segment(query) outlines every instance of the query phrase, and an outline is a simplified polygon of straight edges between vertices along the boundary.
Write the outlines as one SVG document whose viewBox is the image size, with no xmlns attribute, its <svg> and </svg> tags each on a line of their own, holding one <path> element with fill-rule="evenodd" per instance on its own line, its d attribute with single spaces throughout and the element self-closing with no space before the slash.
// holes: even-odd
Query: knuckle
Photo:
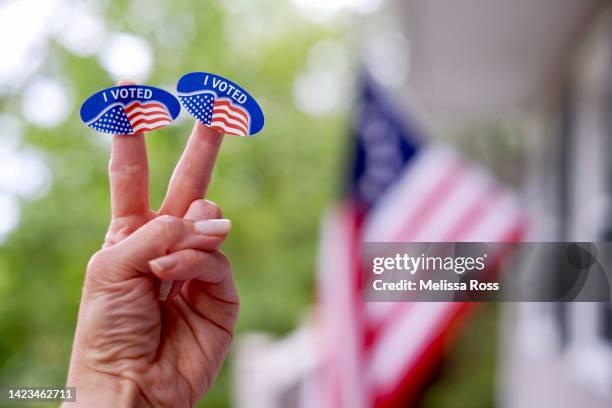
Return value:
<svg viewBox="0 0 612 408">
<path fill-rule="evenodd" d="M 125 259 L 121 259 L 120 253 L 111 248 L 106 248 L 98 251 L 91 257 L 87 265 L 84 287 L 89 293 L 107 290 L 109 284 L 114 284 L 123 280 L 125 275 L 126 267 Z"/>
<path fill-rule="evenodd" d="M 208 200 L 204 200 L 206 204 L 208 211 L 213 219 L 222 218 L 223 218 L 222 210 L 220 208 L 217 204 L 212 201 Z"/>
<path fill-rule="evenodd" d="M 197 199 L 190 204 L 188 211 L 191 215 L 198 218 L 204 216 L 206 211 L 207 206 L 206 204 L 206 200 L 202 199 Z"/>
<path fill-rule="evenodd" d="M 165 214 L 163 215 L 161 215 L 155 219 L 158 224 L 171 224 L 175 222 L 178 218 L 171 215 Z"/>
<path fill-rule="evenodd" d="M 159 236 L 163 236 L 167 235 L 171 237 L 174 237 L 178 235 L 182 229 L 183 224 L 182 220 L 176 217 L 169 215 L 162 215 L 152 220 L 151 226 L 154 235 Z"/>
<path fill-rule="evenodd" d="M 202 219 L 211 219 L 222 218 L 222 213 L 218 205 L 210 200 L 203 199 L 199 199 L 192 202 L 189 208 L 188 213 L 191 218 Z"/>
<path fill-rule="evenodd" d="M 170 215 L 161 215 L 155 219 L 156 224 L 162 229 L 167 229 L 180 227 L 182 223 L 182 221 L 177 217 Z"/>
<path fill-rule="evenodd" d="M 223 254 L 222 252 L 216 250 L 215 255 L 220 264 L 223 269 L 227 271 L 231 270 L 231 263 L 228 257 Z"/>
<path fill-rule="evenodd" d="M 104 269 L 108 266 L 112 259 L 109 255 L 109 251 L 104 249 L 103 249 L 96 252 L 90 259 L 87 265 L 87 271 L 94 271 L 100 269 Z"/>
<path fill-rule="evenodd" d="M 183 251 L 187 252 L 186 253 L 185 256 L 189 263 L 196 264 L 202 264 L 206 259 L 206 253 L 203 252 L 195 249 L 188 249 Z"/>
</svg>

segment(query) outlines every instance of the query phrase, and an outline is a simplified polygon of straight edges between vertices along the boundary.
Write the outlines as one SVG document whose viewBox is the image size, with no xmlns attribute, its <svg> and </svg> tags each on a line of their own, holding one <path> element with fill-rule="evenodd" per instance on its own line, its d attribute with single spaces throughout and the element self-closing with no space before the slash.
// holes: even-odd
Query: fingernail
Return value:
<svg viewBox="0 0 612 408">
<path fill-rule="evenodd" d="M 158 299 L 162 301 L 168 300 L 167 299 L 169 294 L 173 286 L 174 281 L 162 281 L 160 282 Z"/>
<path fill-rule="evenodd" d="M 196 232 L 200 234 L 207 235 L 222 235 L 226 234 L 230 231 L 231 227 L 231 221 L 227 219 L 215 219 L 209 220 L 198 221 L 194 223 L 194 227 Z"/>
<path fill-rule="evenodd" d="M 149 261 L 149 265 L 154 272 L 160 272 L 169 269 L 173 267 L 178 263 L 178 259 L 172 254 Z"/>
</svg>

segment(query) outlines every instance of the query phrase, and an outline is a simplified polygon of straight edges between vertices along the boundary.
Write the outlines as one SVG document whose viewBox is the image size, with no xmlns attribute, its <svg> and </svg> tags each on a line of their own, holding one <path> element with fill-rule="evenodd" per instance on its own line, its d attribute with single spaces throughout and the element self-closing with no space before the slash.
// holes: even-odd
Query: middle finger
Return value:
<svg viewBox="0 0 612 408">
<path fill-rule="evenodd" d="M 223 134 L 216 132 L 197 120 L 186 147 L 176 167 L 170 182 L 166 196 L 160 209 L 160 213 L 183 217 L 192 201 L 203 198 L 209 185 L 217 155 L 223 138 Z"/>
</svg>

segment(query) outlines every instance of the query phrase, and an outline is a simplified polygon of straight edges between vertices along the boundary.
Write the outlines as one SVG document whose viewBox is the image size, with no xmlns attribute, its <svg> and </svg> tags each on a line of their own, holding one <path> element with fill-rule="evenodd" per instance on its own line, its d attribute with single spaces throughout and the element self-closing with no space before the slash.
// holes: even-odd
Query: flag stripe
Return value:
<svg viewBox="0 0 612 408">
<path fill-rule="evenodd" d="M 149 131 L 157 129 L 171 122 L 172 121 L 159 121 L 161 122 L 156 122 L 153 124 L 147 124 L 143 123 L 133 128 L 134 132 L 142 131 L 146 130 Z"/>
<path fill-rule="evenodd" d="M 243 122 L 234 119 L 234 116 L 229 116 L 224 112 L 220 112 L 220 113 L 215 110 L 213 114 L 211 123 L 215 121 L 223 121 L 227 126 L 237 128 L 235 129 L 241 130 L 247 134 L 248 128 Z"/>
<path fill-rule="evenodd" d="M 139 101 L 135 101 L 125 107 L 126 113 L 128 113 L 135 109 L 140 108 L 150 108 L 155 107 L 160 108 L 166 111 L 167 109 L 164 105 L 158 102 L 152 102 L 142 103 Z"/>
<path fill-rule="evenodd" d="M 467 216 L 471 206 L 476 202 L 484 203 L 486 191 L 489 186 L 489 179 L 472 166 L 464 166 L 452 176 L 450 181 L 442 192 L 433 200 L 437 200 L 434 209 L 430 209 L 430 215 L 422 218 L 418 230 L 411 229 L 412 235 L 408 235 L 408 239 L 420 242 L 432 242 L 445 241 L 452 227 Z M 463 239 L 460 235 L 453 235 L 450 241 L 459 241 Z M 491 204 L 490 200 L 487 205 Z"/>
<path fill-rule="evenodd" d="M 248 126 L 249 118 L 244 112 L 239 109 L 230 107 L 224 104 L 220 104 L 216 102 L 214 107 L 215 111 L 219 112 L 224 112 L 228 115 L 233 117 L 236 120 L 242 123 L 246 126 Z"/>
<path fill-rule="evenodd" d="M 448 242 L 459 240 L 455 237 L 462 237 L 458 239 L 464 240 L 468 235 L 469 230 L 474 227 L 485 213 L 487 208 L 499 200 L 502 193 L 497 185 L 490 183 L 486 186 L 482 186 L 483 190 L 480 195 L 473 194 L 474 199 L 464 212 L 463 216 L 458 219 L 455 223 L 451 225 L 447 234 L 443 241 L 450 241 Z"/>
<path fill-rule="evenodd" d="M 210 126 L 212 129 L 218 132 L 232 135 L 237 136 L 247 136 L 243 133 L 237 131 L 230 128 L 225 127 L 223 124 L 219 124 L 211 123 Z"/>
<path fill-rule="evenodd" d="M 159 119 L 165 119 L 170 120 L 170 117 L 165 113 L 166 112 L 162 113 L 154 112 L 156 113 L 151 113 L 144 115 L 146 114 L 137 113 L 131 116 L 128 116 L 128 119 L 133 126 L 136 122 L 137 122 L 143 119 L 150 121 L 153 121 Z"/>
<path fill-rule="evenodd" d="M 228 133 L 244 136 L 247 134 L 242 130 L 244 129 L 239 128 L 227 123 L 222 117 L 221 119 L 212 121 L 209 126 L 214 127 L 216 127 Z"/>
<path fill-rule="evenodd" d="M 215 104 L 213 115 L 224 115 L 228 118 L 230 118 L 238 124 L 242 125 L 246 128 L 248 128 L 248 119 L 245 119 L 244 116 L 238 114 L 233 110 L 225 106 L 217 107 Z"/>
<path fill-rule="evenodd" d="M 446 171 L 429 192 L 423 197 L 419 197 L 418 201 L 413 203 L 415 210 L 411 218 L 407 218 L 402 225 L 403 234 L 396 236 L 396 238 L 406 242 L 418 240 L 422 229 L 425 228 L 427 222 L 431 220 L 431 216 L 442 206 L 446 203 L 446 195 L 456 187 L 459 182 L 458 174 L 464 171 L 462 163 L 455 162 L 446 167 Z"/>
<path fill-rule="evenodd" d="M 154 107 L 146 109 L 141 108 L 137 108 L 130 111 L 127 115 L 130 119 L 135 116 L 140 115 L 162 114 L 166 116 L 167 117 L 169 117 L 168 113 L 162 108 L 157 107 Z"/>
<path fill-rule="evenodd" d="M 404 224 L 398 222 L 398 214 L 401 214 L 400 220 L 415 219 L 414 213 L 418 210 L 417 201 L 421 201 L 422 197 L 429 195 L 431 190 L 435 189 L 440 179 L 447 176 L 449 163 L 457 163 L 457 155 L 449 149 L 438 146 L 432 146 L 418 152 L 414 158 L 406 164 L 398 180 L 383 196 L 379 198 L 378 202 L 370 212 L 364 226 L 364 241 L 371 242 L 382 242 L 390 240 L 390 237 L 399 236 L 405 228 Z"/>
<path fill-rule="evenodd" d="M 133 128 L 135 128 L 144 123 L 148 125 L 155 124 L 159 122 L 163 122 L 167 123 L 171 121 L 167 118 L 154 118 L 150 119 L 146 118 L 140 118 L 142 119 L 133 120 L 135 121 L 131 122 Z"/>
<path fill-rule="evenodd" d="M 482 214 L 478 222 L 465 236 L 465 241 L 471 241 L 492 242 L 496 241 L 505 242 L 500 240 L 500 236 L 506 236 L 508 230 L 513 230 L 521 226 L 525 223 L 521 209 L 515 197 L 506 190 L 498 196 L 498 203 L 494 206 L 490 207 L 488 211 Z"/>
<path fill-rule="evenodd" d="M 219 126 L 229 131 L 234 131 L 232 132 L 243 134 L 241 135 L 246 135 L 246 133 L 243 128 L 238 127 L 230 123 L 226 120 L 223 118 L 216 118 L 209 124 L 212 126 Z"/>
<path fill-rule="evenodd" d="M 226 108 L 230 110 L 234 113 L 241 116 L 244 120 L 247 125 L 250 119 L 249 114 L 245 110 L 240 107 L 233 104 L 230 99 L 224 98 L 216 98 L 215 101 L 215 107 Z"/>
<path fill-rule="evenodd" d="M 149 131 L 157 129 L 167 124 L 171 123 L 172 119 L 164 105 L 154 101 L 143 103 L 139 101 L 135 101 L 125 107 L 125 112 L 134 132 L 143 131 Z"/>
</svg>

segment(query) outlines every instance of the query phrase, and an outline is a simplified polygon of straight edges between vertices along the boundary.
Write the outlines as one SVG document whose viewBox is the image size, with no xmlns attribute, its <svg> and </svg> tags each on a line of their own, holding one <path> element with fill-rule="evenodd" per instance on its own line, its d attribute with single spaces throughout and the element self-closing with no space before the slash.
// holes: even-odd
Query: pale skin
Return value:
<svg viewBox="0 0 612 408">
<path fill-rule="evenodd" d="M 184 152 L 175 169 L 165 198 L 159 212 L 149 208 L 148 167 L 144 134 L 113 136 L 111 159 L 109 166 L 112 218 L 103 248 L 92 257 L 87 267 L 68 377 L 67 385 L 76 387 L 77 402 L 63 404 L 67 407 L 191 407 L 208 391 L 217 376 L 232 341 L 239 303 L 229 261 L 218 249 L 228 234 L 231 222 L 222 218 L 220 208 L 204 198 L 223 136 L 198 122 L 194 127 Z M 182 284 L 172 285 L 172 281 L 186 281 Z M 132 84 L 123 80 L 120 85 Z"/>
</svg>

